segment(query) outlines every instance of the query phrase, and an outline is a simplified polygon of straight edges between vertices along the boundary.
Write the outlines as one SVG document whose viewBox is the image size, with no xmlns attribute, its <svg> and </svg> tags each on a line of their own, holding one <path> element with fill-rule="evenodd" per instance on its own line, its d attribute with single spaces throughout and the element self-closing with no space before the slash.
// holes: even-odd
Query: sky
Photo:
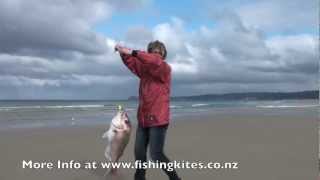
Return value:
<svg viewBox="0 0 320 180">
<path fill-rule="evenodd" d="M 242 92 L 274 92 L 283 91 L 288 92 L 318 89 L 319 56 L 318 52 L 319 18 L 318 2 L 313 0 L 196 0 L 176 1 L 160 0 L 30 0 L 0 0 L 0 99 L 125 99 L 131 96 L 137 96 L 139 81 L 123 64 L 118 54 L 114 52 L 114 45 L 118 43 L 134 49 L 144 50 L 150 41 L 159 40 L 165 43 L 168 51 L 167 61 L 172 69 L 172 96 L 180 96 Z"/>
</svg>

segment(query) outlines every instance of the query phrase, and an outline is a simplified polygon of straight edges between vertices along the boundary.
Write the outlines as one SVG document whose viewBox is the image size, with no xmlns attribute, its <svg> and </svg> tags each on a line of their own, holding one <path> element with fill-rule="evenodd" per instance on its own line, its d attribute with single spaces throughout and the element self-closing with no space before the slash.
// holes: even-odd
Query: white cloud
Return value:
<svg viewBox="0 0 320 180">
<path fill-rule="evenodd" d="M 46 86 L 60 86 L 59 80 L 41 79 L 37 78 L 33 78 L 22 76 L 2 75 L 4 76 L 0 76 L 0 81 L 2 82 L 0 86 L 12 86 L 22 88 L 21 86 L 37 86 L 41 87 Z"/>
<path fill-rule="evenodd" d="M 126 2 L 97 0 L 91 1 L 46 1 L 32 0 L 27 2 L 15 0 L 11 1 L 0 1 L 0 23 L 4 25 L 0 32 L 0 39 L 7 43 L 0 43 L 0 85 L 5 92 L 0 94 L 0 98 L 28 97 L 61 98 L 120 97 L 124 98 L 128 96 L 137 94 L 138 79 L 131 74 L 122 63 L 118 54 L 114 52 L 114 45 L 119 42 L 111 37 L 107 37 L 94 31 L 94 24 L 106 18 L 110 18 L 116 10 L 127 10 L 137 8 L 137 4 L 130 0 L 125 0 L 128 4 L 123 7 L 119 7 Z M 300 90 L 317 88 L 318 56 L 317 48 L 318 44 L 316 37 L 311 34 L 282 35 L 267 37 L 262 29 L 277 29 L 282 26 L 280 22 L 287 22 L 286 28 L 296 29 L 298 22 L 294 24 L 295 16 L 289 16 L 292 12 L 285 8 L 284 17 L 281 13 L 282 20 L 273 20 L 284 6 L 273 9 L 264 9 L 276 5 L 277 1 L 262 1 L 262 5 L 258 1 L 248 5 L 243 5 L 236 13 L 229 12 L 217 17 L 215 26 L 211 28 L 205 25 L 189 30 L 185 22 L 177 17 L 173 17 L 169 22 L 160 23 L 149 29 L 143 26 L 132 27 L 120 42 L 131 47 L 144 49 L 148 42 L 155 39 L 161 40 L 166 44 L 168 51 L 167 61 L 171 65 L 173 72 L 173 95 L 180 95 L 245 91 Z M 252 18 L 243 10 L 249 10 L 256 7 L 263 15 Z M 141 0 L 139 6 L 149 2 Z M 260 22 L 263 17 L 267 17 L 266 22 Z M 278 4 L 283 5 L 290 2 L 286 1 Z M 301 16 L 299 22 L 306 18 Z M 10 93 L 16 90 L 18 94 Z"/>
<path fill-rule="evenodd" d="M 175 17 L 176 18 L 172 18 L 170 23 L 165 23 L 156 25 L 153 29 L 153 35 L 154 39 L 157 39 L 165 43 L 168 48 L 169 49 L 173 51 L 177 51 L 183 48 L 184 44 L 183 42 L 184 40 L 184 35 L 185 33 L 183 29 L 183 25 L 182 20 L 179 19 Z"/>
<path fill-rule="evenodd" d="M 96 84 L 103 85 L 110 85 L 110 86 L 114 85 L 125 84 L 132 79 L 131 77 L 121 76 L 112 76 L 114 75 L 107 76 L 89 75 L 83 74 L 79 75 L 75 74 L 72 74 L 70 78 L 71 79 L 64 80 L 63 83 L 68 84 L 79 85 L 83 85 L 88 86 Z"/>
<path fill-rule="evenodd" d="M 291 31 L 300 30 L 304 28 L 312 28 L 318 23 L 319 1 L 309 0 L 304 1 L 298 0 L 262 0 L 260 1 L 253 1 L 249 3 L 243 5 L 237 8 L 237 12 L 246 25 L 254 26 L 254 27 L 268 31 L 280 31 L 278 30 Z"/>
<path fill-rule="evenodd" d="M 300 51 L 304 53 L 316 55 L 316 54 L 318 50 L 318 41 L 315 36 L 314 36 L 307 34 L 298 34 L 298 35 L 278 36 L 274 36 L 270 38 L 266 41 L 267 45 L 272 51 L 274 53 L 279 53 L 291 51 Z"/>
<path fill-rule="evenodd" d="M 200 87 L 217 86 L 221 87 L 216 89 L 224 89 L 228 92 L 235 92 L 244 88 L 255 90 L 285 90 L 285 86 L 289 87 L 293 90 L 302 90 L 316 88 L 316 74 L 317 66 L 315 48 L 318 46 L 314 36 L 310 35 L 303 35 L 281 36 L 269 38 L 262 32 L 254 28 L 245 26 L 237 16 L 233 15 L 228 18 L 224 17 L 224 21 L 213 28 L 209 28 L 204 26 L 192 32 L 188 32 L 181 28 L 184 23 L 179 21 L 179 26 L 176 26 L 174 21 L 156 26 L 162 30 L 154 31 L 160 33 L 157 37 L 162 37 L 162 40 L 167 43 L 168 48 L 171 55 L 168 60 L 173 68 L 174 78 L 176 85 L 176 89 L 180 89 L 188 84 L 194 86 L 194 91 L 203 92 Z M 229 87 L 228 89 L 219 86 Z"/>
</svg>

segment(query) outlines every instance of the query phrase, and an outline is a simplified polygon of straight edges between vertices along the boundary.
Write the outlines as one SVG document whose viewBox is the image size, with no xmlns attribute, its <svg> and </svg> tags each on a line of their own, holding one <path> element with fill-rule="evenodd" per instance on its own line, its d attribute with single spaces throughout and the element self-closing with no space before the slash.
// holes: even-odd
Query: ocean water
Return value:
<svg viewBox="0 0 320 180">
<path fill-rule="evenodd" d="M 138 104 L 138 102 L 133 100 L 129 101 L 89 101 L 51 100 L 32 101 L 28 100 L 21 101 L 17 100 L 13 101 L 0 101 L 0 129 L 26 128 L 43 127 L 60 127 L 80 125 L 86 125 L 107 124 L 113 117 L 117 110 L 117 106 L 120 105 L 124 106 L 132 121 L 136 121 L 136 115 Z M 170 110 L 171 108 L 171 119 L 179 116 L 188 116 L 208 113 L 223 110 L 227 112 L 231 109 L 240 108 L 260 112 L 284 112 L 288 110 L 293 111 L 310 110 L 314 112 L 319 108 L 319 102 L 316 100 L 279 100 L 277 101 L 171 101 Z"/>
</svg>

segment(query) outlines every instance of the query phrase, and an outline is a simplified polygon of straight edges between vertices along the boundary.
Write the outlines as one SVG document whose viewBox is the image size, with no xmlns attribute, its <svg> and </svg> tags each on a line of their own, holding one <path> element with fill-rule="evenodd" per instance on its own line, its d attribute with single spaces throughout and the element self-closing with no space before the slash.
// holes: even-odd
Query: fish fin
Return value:
<svg viewBox="0 0 320 180">
<path fill-rule="evenodd" d="M 107 133 L 104 133 L 102 136 L 102 138 L 106 138 L 107 137 Z"/>
<path fill-rule="evenodd" d="M 104 132 L 102 136 L 102 138 L 107 138 L 108 136 L 108 130 Z"/>
<path fill-rule="evenodd" d="M 110 144 L 108 144 L 105 151 L 105 156 L 108 161 L 111 161 L 111 153 Z"/>
</svg>

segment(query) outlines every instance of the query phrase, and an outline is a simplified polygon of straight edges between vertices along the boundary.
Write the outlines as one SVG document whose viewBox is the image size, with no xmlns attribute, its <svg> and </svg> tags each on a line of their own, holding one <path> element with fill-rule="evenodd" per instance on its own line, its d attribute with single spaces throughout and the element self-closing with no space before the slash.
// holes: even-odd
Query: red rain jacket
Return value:
<svg viewBox="0 0 320 180">
<path fill-rule="evenodd" d="M 171 70 L 170 66 L 165 62 L 159 54 L 152 53 L 148 53 L 143 51 L 136 51 L 134 56 L 130 55 L 121 54 L 121 57 L 125 65 L 129 68 L 131 72 L 138 76 L 140 80 L 139 91 L 139 105 L 137 115 L 138 123 L 143 127 L 148 127 L 164 125 L 169 124 L 170 114 L 170 110 L 169 106 L 170 102 Z"/>
</svg>

